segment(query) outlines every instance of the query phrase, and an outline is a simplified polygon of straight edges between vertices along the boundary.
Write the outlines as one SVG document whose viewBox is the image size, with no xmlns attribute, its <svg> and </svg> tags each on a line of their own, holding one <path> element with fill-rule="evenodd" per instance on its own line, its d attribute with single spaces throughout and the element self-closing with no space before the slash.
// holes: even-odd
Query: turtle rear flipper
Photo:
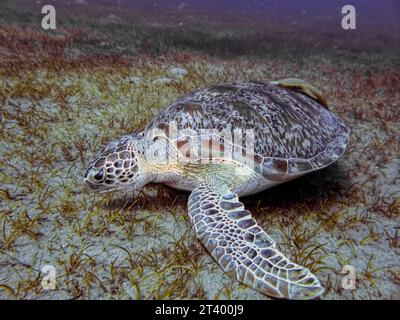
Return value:
<svg viewBox="0 0 400 320">
<path fill-rule="evenodd" d="M 283 79 L 270 82 L 273 83 L 284 88 L 300 92 L 307 95 L 317 101 L 322 105 L 328 109 L 328 104 L 321 91 L 311 84 L 310 83 L 300 79 L 292 78 L 286 78 L 288 79 Z"/>
<path fill-rule="evenodd" d="M 251 216 L 250 212 L 246 210 L 236 194 L 231 192 L 228 187 L 219 185 L 216 187 L 204 182 L 194 189 L 189 198 L 188 206 L 191 219 L 198 237 L 225 272 L 231 273 L 241 282 L 267 295 L 278 298 L 301 299 L 314 299 L 323 293 L 323 289 L 317 278 L 307 269 L 291 262 L 278 251 L 272 238 L 260 228 Z"/>
</svg>

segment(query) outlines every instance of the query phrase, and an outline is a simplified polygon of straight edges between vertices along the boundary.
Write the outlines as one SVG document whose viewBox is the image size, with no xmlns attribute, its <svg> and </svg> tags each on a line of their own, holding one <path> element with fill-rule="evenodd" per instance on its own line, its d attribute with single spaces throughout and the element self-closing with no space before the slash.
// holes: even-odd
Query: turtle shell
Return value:
<svg viewBox="0 0 400 320">
<path fill-rule="evenodd" d="M 215 141 L 219 151 L 238 148 L 242 153 L 252 157 L 256 160 L 256 171 L 262 174 L 270 180 L 281 180 L 322 168 L 337 160 L 344 152 L 348 144 L 349 138 L 349 131 L 344 122 L 318 102 L 305 94 L 285 88 L 269 82 L 251 82 L 237 81 L 230 83 L 217 85 L 195 91 L 177 100 L 162 110 L 148 125 L 145 132 L 156 129 L 170 136 L 172 131 L 177 134 L 175 140 L 177 144 L 192 142 L 192 148 L 200 152 L 191 153 L 198 157 L 204 147 Z M 247 134 L 241 134 L 242 143 L 227 138 L 221 132 L 240 130 L 242 133 L 251 132 L 253 142 L 250 149 L 244 142 Z M 213 158 L 214 153 L 205 157 Z"/>
</svg>

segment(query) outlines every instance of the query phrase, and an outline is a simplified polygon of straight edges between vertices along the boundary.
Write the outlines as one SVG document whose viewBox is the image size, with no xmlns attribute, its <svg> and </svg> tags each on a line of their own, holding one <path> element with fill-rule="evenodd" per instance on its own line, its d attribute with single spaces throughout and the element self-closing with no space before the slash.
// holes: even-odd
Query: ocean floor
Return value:
<svg viewBox="0 0 400 320">
<path fill-rule="evenodd" d="M 311 269 L 327 290 L 320 299 L 400 299 L 400 53 L 398 44 L 385 48 L 300 50 L 291 50 L 249 55 L 237 54 L 213 54 L 180 44 L 170 52 L 138 52 L 135 48 L 128 52 L 129 42 L 123 42 L 124 34 L 102 38 L 96 26 L 78 26 L 71 24 L 51 34 L 18 22 L 6 25 L 3 20 L 0 29 L 0 299 L 269 299 L 263 295 L 236 282 L 222 271 L 196 238 L 187 214 L 187 194 L 159 185 L 152 185 L 137 194 L 125 193 L 102 195 L 85 193 L 83 177 L 87 164 L 105 143 L 122 135 L 142 130 L 159 109 L 192 90 L 212 84 L 240 79 L 269 80 L 291 77 L 304 78 L 324 92 L 332 111 L 342 117 L 352 130 L 349 148 L 341 159 L 330 167 L 242 200 L 258 222 L 276 241 L 280 250 L 294 261 Z M 346 265 L 354 266 L 356 274 L 356 289 L 343 289 L 341 269 Z M 42 283 L 44 265 L 53 265 L 56 273 L 56 289 L 44 291 Z M 109 22 L 117 29 L 118 21 Z M 122 43 L 120 49 L 111 41 Z"/>
</svg>

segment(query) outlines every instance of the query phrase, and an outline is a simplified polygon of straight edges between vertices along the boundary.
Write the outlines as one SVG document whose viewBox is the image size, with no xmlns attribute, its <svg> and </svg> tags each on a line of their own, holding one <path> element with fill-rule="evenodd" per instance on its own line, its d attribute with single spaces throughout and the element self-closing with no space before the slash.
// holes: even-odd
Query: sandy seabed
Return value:
<svg viewBox="0 0 400 320">
<path fill-rule="evenodd" d="M 242 200 L 258 222 L 276 241 L 280 250 L 294 261 L 311 269 L 326 289 L 322 299 L 400 299 L 400 144 L 400 53 L 398 40 L 383 42 L 372 37 L 363 48 L 347 48 L 342 44 L 333 49 L 327 44 L 312 50 L 282 48 L 262 54 L 236 54 L 242 40 L 245 47 L 250 45 L 245 35 L 212 42 L 215 53 L 199 49 L 207 38 L 195 30 L 176 42 L 179 32 L 174 29 L 156 39 L 159 43 L 142 41 L 131 45 L 123 18 L 110 17 L 104 24 L 118 31 L 102 35 L 101 27 L 88 23 L 78 26 L 72 23 L 52 33 L 43 32 L 33 25 L 12 20 L 15 13 L 10 4 L 7 19 L 0 27 L 0 298 L 33 299 L 193 299 L 268 299 L 261 294 L 238 283 L 222 271 L 197 240 L 189 222 L 186 203 L 188 195 L 160 185 L 151 185 L 140 193 L 101 195 L 85 193 L 82 179 L 88 162 L 105 143 L 122 135 L 142 130 L 159 109 L 194 89 L 217 83 L 238 80 L 272 80 L 289 77 L 305 78 L 323 92 L 332 111 L 340 116 L 352 130 L 349 148 L 341 159 L 331 167 Z M 357 278 L 355 290 L 343 290 L 341 269 L 346 265 L 354 266 Z M 41 269 L 46 265 L 54 266 L 56 273 L 56 290 L 43 290 Z M 136 27 L 136 40 L 143 35 L 160 32 L 153 25 Z M 276 35 L 275 44 L 285 40 L 284 35 Z"/>
</svg>

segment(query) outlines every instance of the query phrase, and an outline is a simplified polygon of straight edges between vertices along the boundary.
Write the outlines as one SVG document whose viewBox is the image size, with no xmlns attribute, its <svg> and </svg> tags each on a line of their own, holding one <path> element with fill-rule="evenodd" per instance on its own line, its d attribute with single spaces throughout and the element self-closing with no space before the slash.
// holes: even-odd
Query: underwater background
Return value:
<svg viewBox="0 0 400 320">
<path fill-rule="evenodd" d="M 237 80 L 271 80 L 294 77 L 309 81 L 323 92 L 332 111 L 341 117 L 352 130 L 349 147 L 343 157 L 332 166 L 242 200 L 258 222 L 276 241 L 282 252 L 292 260 L 311 269 L 326 289 L 321 299 L 400 299 L 400 13 L 400 2 L 395 0 L 309 1 L 284 0 L 280 1 L 194 1 L 130 1 L 92 0 L 56 1 L 0 0 L 0 299 L 269 299 L 263 295 L 240 284 L 222 271 L 196 238 L 187 215 L 187 194 L 161 185 L 152 185 L 137 194 L 87 194 L 83 184 L 83 176 L 88 163 L 104 144 L 125 134 L 142 130 L 160 109 L 190 91 L 213 84 Z M 43 30 L 41 8 L 50 3 L 57 9 L 57 30 Z M 356 30 L 343 30 L 341 7 L 351 3 L 357 10 Z M 342 269 L 346 265 L 354 266 L 356 273 L 356 289 L 344 289 Z M 46 264 L 55 267 L 56 289 L 44 290 L 42 281 Z"/>
</svg>

